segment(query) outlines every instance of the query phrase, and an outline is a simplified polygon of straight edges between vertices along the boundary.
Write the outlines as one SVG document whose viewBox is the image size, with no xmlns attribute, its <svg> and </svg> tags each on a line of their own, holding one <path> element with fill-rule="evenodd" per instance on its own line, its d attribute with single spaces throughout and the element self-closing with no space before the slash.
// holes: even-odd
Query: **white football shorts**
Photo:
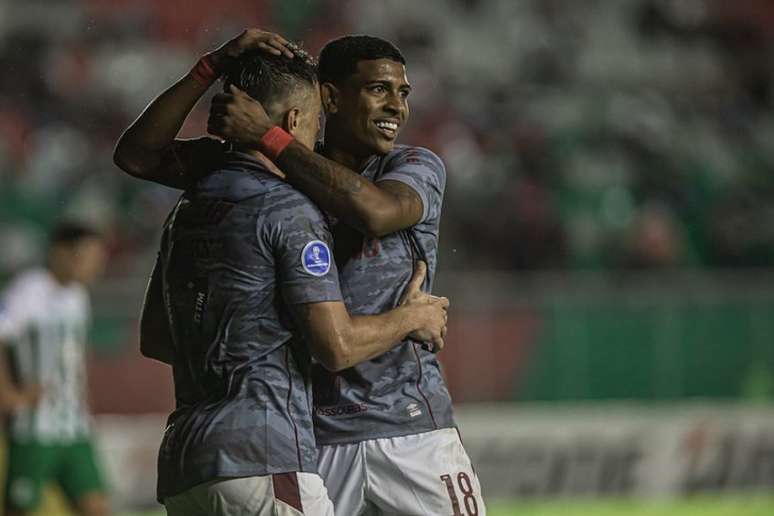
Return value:
<svg viewBox="0 0 774 516">
<path fill-rule="evenodd" d="M 321 446 L 318 469 L 325 482 L 337 516 L 364 516 L 387 515 L 414 516 L 486 516 L 486 511 L 479 482 L 456 428 L 447 428 L 414 435 L 377 439 L 351 444 Z"/>
<path fill-rule="evenodd" d="M 272 475 L 218 479 L 198 485 L 180 494 L 166 498 L 164 502 L 168 516 L 334 516 L 334 509 L 322 480 L 319 475 L 308 473 L 285 473 Z"/>
</svg>

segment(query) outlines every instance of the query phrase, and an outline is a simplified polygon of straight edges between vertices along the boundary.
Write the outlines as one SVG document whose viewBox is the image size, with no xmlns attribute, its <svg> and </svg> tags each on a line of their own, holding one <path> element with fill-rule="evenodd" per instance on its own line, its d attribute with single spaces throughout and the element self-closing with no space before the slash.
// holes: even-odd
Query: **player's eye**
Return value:
<svg viewBox="0 0 774 516">
<path fill-rule="evenodd" d="M 373 93 L 381 94 L 386 92 L 386 88 L 382 85 L 375 85 L 370 88 Z"/>
</svg>

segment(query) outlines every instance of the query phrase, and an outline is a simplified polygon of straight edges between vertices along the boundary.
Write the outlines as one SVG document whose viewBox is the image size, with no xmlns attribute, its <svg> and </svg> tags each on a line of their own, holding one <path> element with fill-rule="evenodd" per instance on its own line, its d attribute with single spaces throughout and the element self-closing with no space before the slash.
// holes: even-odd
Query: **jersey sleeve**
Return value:
<svg viewBox="0 0 774 516">
<path fill-rule="evenodd" d="M 31 292 L 30 285 L 22 277 L 11 283 L 5 291 L 0 296 L 0 341 L 12 340 L 19 336 L 29 322 L 30 318 L 29 308 L 35 301 L 34 297 L 34 292 Z"/>
<path fill-rule="evenodd" d="M 419 223 L 440 219 L 441 210 L 446 180 L 446 174 L 445 167 L 441 159 L 434 153 L 427 149 L 419 147 L 411 147 L 400 151 L 387 164 L 384 172 L 376 181 L 377 183 L 383 181 L 399 181 L 411 187 L 419 196 L 423 205 L 423 214 Z"/>
<path fill-rule="evenodd" d="M 337 269 L 333 255 L 332 237 L 324 216 L 309 200 L 300 196 L 287 200 L 270 211 L 263 225 L 264 236 L 262 240 L 268 243 L 274 256 L 278 284 L 284 300 L 288 304 L 311 303 L 342 300 Z"/>
</svg>

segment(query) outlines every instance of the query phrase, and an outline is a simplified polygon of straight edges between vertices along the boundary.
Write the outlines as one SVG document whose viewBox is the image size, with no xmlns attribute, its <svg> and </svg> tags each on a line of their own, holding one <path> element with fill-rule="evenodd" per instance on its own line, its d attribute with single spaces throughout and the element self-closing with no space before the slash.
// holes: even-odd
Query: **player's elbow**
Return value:
<svg viewBox="0 0 774 516">
<path fill-rule="evenodd" d="M 143 153 L 121 139 L 117 144 L 113 156 L 113 160 L 116 166 L 124 172 L 133 177 L 142 178 L 148 177 L 153 172 L 152 168 L 148 166 L 147 161 L 142 159 Z"/>
<path fill-rule="evenodd" d="M 152 350 L 145 342 L 141 340 L 140 345 L 140 352 L 143 357 L 148 358 L 155 358 Z"/>
<path fill-rule="evenodd" d="M 148 338 L 141 335 L 140 340 L 140 347 L 139 345 L 141 355 L 147 358 L 155 358 L 155 354 L 153 348 L 150 344 L 150 340 Z"/>
<path fill-rule="evenodd" d="M 394 226 L 394 218 L 390 210 L 382 207 L 375 207 L 368 211 L 363 218 L 362 223 L 362 232 L 368 237 L 375 238 L 379 238 L 389 234 L 395 231 Z"/>
<path fill-rule="evenodd" d="M 337 373 L 349 367 L 342 361 L 330 361 L 326 362 L 320 362 L 323 367 L 328 371 L 333 373 Z"/>
<path fill-rule="evenodd" d="M 113 162 L 117 167 L 126 173 L 134 177 L 141 177 L 143 174 L 143 169 L 140 165 L 138 160 L 134 159 L 131 153 L 127 151 L 126 147 L 119 142 L 115 149 L 113 156 Z"/>
<path fill-rule="evenodd" d="M 143 356 L 147 358 L 153 359 L 166 364 L 171 365 L 173 360 L 171 354 L 168 350 L 147 344 L 147 341 L 141 341 L 140 346 L 140 351 Z"/>
<path fill-rule="evenodd" d="M 142 318 L 140 326 L 140 353 L 145 357 L 160 361 L 167 364 L 172 364 L 172 348 L 171 344 L 163 335 L 158 328 L 153 326 L 153 323 L 147 320 L 147 318 Z"/>
</svg>

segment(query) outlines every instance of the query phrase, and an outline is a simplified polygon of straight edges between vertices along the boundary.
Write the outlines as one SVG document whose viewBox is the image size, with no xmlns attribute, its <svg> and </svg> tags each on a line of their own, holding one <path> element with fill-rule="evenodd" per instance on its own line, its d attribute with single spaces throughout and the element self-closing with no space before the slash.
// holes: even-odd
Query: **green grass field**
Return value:
<svg viewBox="0 0 774 516">
<path fill-rule="evenodd" d="M 734 497 L 706 497 L 672 502 L 600 501 L 546 502 L 525 504 L 503 503 L 490 503 L 488 509 L 488 516 L 770 516 L 774 515 L 774 497 L 750 496 L 751 497 L 736 496 Z M 139 513 L 124 513 L 117 516 L 165 516 L 163 510 Z"/>
<path fill-rule="evenodd" d="M 625 501 L 551 502 L 528 504 L 490 504 L 488 516 L 516 516 L 520 515 L 537 516 L 679 516 L 769 516 L 774 515 L 774 497 L 704 497 L 695 499 L 670 502 Z"/>
<path fill-rule="evenodd" d="M 491 501 L 487 502 L 488 516 L 774 516 L 774 489 L 770 495 L 707 495 L 684 499 L 656 501 L 650 500 L 601 500 L 597 499 L 548 501 L 529 503 L 522 503 Z M 46 490 L 43 507 L 31 516 L 72 516 L 65 509 L 64 497 L 58 489 L 52 486 Z M 160 508 L 146 511 L 118 513 L 114 516 L 166 516 L 165 510 Z"/>
<path fill-rule="evenodd" d="M 597 499 L 548 501 L 529 503 L 522 503 L 491 501 L 487 502 L 488 516 L 774 516 L 774 489 L 770 495 L 707 495 L 684 499 L 656 501 L 650 500 L 601 500 Z M 46 489 L 43 508 L 31 516 L 72 516 L 65 509 L 64 498 L 59 490 L 53 487 Z M 148 511 L 116 513 L 116 516 L 166 516 L 165 511 L 160 508 Z"/>
</svg>

